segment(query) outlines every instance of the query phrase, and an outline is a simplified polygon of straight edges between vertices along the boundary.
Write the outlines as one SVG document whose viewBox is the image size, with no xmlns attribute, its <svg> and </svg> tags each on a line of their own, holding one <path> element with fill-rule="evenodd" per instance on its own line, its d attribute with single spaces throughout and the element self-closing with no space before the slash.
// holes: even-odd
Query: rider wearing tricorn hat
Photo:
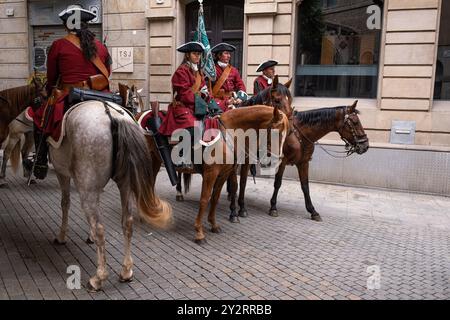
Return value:
<svg viewBox="0 0 450 320">
<path fill-rule="evenodd" d="M 275 67 L 279 63 L 275 60 L 267 60 L 259 65 L 257 69 L 257 72 L 262 72 L 262 75 L 260 75 L 255 79 L 254 84 L 254 90 L 253 94 L 256 95 L 261 91 L 271 86 L 273 79 L 275 75 Z"/>
<path fill-rule="evenodd" d="M 37 153 L 34 171 L 36 178 L 45 179 L 48 169 L 47 160 L 48 147 L 44 139 L 59 126 L 63 118 L 64 110 L 67 105 L 66 98 L 71 88 L 79 88 L 101 90 L 109 90 L 108 78 L 110 74 L 111 59 L 107 49 L 88 28 L 88 22 L 96 18 L 95 14 L 78 6 L 70 6 L 59 14 L 60 19 L 62 20 L 67 32 L 66 36 L 53 42 L 47 57 L 47 91 L 50 97 L 46 104 L 42 105 L 34 114 L 35 132 L 35 140 Z"/>
<path fill-rule="evenodd" d="M 238 105 L 248 98 L 245 85 L 241 78 L 238 70 L 234 67 L 230 65 L 231 55 L 236 49 L 234 46 L 227 43 L 221 43 L 210 49 L 215 56 L 215 64 L 217 76 L 212 89 L 212 94 L 224 112 L 233 106 Z"/>
<path fill-rule="evenodd" d="M 205 49 L 202 43 L 193 41 L 184 44 L 178 47 L 177 51 L 184 53 L 184 59 L 182 63 L 175 72 L 172 77 L 172 88 L 174 97 L 174 101 L 169 105 L 167 115 L 159 130 L 161 134 L 168 136 L 172 135 L 173 131 L 177 129 L 186 129 L 194 127 L 194 123 L 197 119 L 195 114 L 196 110 L 196 105 L 201 102 L 206 103 L 211 99 L 205 81 L 204 77 L 199 67 L 201 57 Z"/>
</svg>

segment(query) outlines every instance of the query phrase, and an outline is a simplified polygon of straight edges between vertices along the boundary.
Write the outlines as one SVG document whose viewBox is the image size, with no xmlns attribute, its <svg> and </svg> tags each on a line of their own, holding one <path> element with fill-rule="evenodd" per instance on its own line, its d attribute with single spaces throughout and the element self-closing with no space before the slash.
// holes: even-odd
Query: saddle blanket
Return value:
<svg viewBox="0 0 450 320">
<path fill-rule="evenodd" d="M 217 117 L 207 118 L 204 121 L 204 130 L 202 140 L 207 143 L 215 140 L 220 134 L 219 125 L 219 121 Z M 153 113 L 150 109 L 142 114 L 138 120 L 139 125 L 145 130 L 149 130 L 148 123 L 149 119 L 153 117 Z M 159 116 L 162 122 L 164 122 L 166 118 L 166 113 L 162 111 L 159 111 Z"/>
<path fill-rule="evenodd" d="M 61 145 L 62 142 L 65 135 L 65 131 L 66 123 L 68 116 L 71 112 L 79 106 L 85 103 L 92 102 L 94 101 L 85 101 L 76 104 L 71 107 L 68 111 L 63 114 L 61 121 L 58 121 L 58 125 L 50 131 L 46 132 L 49 136 L 48 135 L 47 141 L 53 148 L 58 149 Z M 111 102 L 105 102 L 108 106 L 110 108 L 122 114 L 126 114 L 127 115 L 134 120 L 134 118 L 131 113 L 127 110 L 116 104 Z M 25 113 L 26 118 L 36 123 L 36 115 L 32 108 L 28 107 Z"/>
</svg>

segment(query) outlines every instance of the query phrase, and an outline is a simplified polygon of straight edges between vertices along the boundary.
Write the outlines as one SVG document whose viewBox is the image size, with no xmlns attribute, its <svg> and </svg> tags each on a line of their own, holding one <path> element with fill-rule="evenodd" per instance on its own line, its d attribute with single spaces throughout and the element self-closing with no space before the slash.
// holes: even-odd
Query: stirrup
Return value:
<svg viewBox="0 0 450 320">
<path fill-rule="evenodd" d="M 47 164 L 41 165 L 36 164 L 34 168 L 33 174 L 37 179 L 42 180 L 46 178 L 48 171 L 48 166 Z"/>
</svg>

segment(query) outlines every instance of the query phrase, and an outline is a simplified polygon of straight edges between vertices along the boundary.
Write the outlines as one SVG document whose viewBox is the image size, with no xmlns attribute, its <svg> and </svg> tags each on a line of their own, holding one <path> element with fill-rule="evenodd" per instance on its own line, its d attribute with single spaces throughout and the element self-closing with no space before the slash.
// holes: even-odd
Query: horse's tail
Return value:
<svg viewBox="0 0 450 320">
<path fill-rule="evenodd" d="M 154 181 L 155 177 L 152 168 L 152 159 L 142 130 L 135 124 L 131 122 L 118 119 L 113 117 L 111 124 L 113 139 L 113 153 L 116 155 L 113 163 L 114 173 L 113 178 L 119 186 L 123 186 L 130 189 L 135 197 L 140 217 L 148 223 L 159 228 L 165 228 L 172 222 L 172 208 L 167 202 L 160 199 L 154 192 Z"/>
<path fill-rule="evenodd" d="M 192 174 L 188 173 L 184 173 L 183 175 L 183 179 L 184 185 L 185 194 L 189 193 L 190 186 L 191 184 Z"/>
<path fill-rule="evenodd" d="M 11 166 L 14 173 L 15 174 L 16 174 L 19 166 L 20 156 L 20 152 L 21 146 L 20 139 L 19 139 L 11 151 L 10 158 Z"/>
</svg>

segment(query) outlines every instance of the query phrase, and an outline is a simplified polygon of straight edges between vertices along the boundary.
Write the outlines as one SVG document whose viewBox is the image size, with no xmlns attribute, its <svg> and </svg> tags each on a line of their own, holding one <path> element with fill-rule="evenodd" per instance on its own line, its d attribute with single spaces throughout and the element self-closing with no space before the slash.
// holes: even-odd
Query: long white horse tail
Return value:
<svg viewBox="0 0 450 320">
<path fill-rule="evenodd" d="M 155 193 L 153 189 L 155 176 L 152 169 L 152 160 L 149 148 L 148 148 L 143 131 L 139 126 L 132 122 L 111 117 L 111 125 L 113 137 L 113 149 L 117 150 L 113 164 L 114 168 L 113 180 L 118 184 L 126 188 L 130 188 L 136 199 L 139 213 L 142 219 L 146 222 L 156 227 L 163 228 L 167 227 L 172 221 L 172 207 L 165 201 L 160 199 Z"/>
</svg>

